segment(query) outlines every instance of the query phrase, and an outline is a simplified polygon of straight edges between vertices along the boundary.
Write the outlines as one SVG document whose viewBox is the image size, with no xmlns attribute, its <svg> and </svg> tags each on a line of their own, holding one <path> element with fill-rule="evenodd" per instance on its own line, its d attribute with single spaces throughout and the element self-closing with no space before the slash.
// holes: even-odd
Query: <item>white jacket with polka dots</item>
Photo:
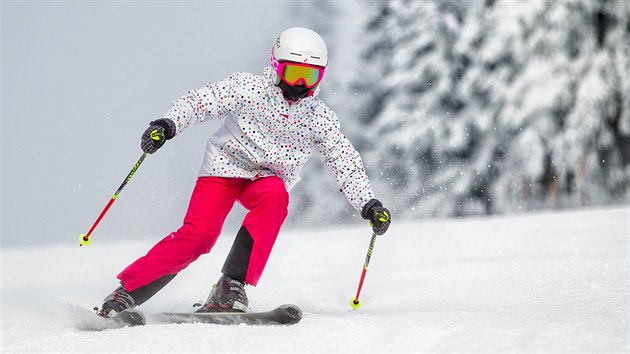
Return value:
<svg viewBox="0 0 630 354">
<path fill-rule="evenodd" d="M 224 80 L 208 84 L 202 88 L 190 91 L 184 96 L 174 101 L 164 117 L 175 122 L 178 134 L 188 127 L 209 119 L 222 119 L 223 125 L 208 141 L 204 158 L 199 175 L 244 178 L 253 179 L 274 175 L 282 178 L 288 191 L 300 180 L 300 171 L 315 150 L 319 152 L 323 160 L 334 176 L 339 187 L 350 203 L 359 211 L 374 195 L 359 154 L 342 132 L 336 115 L 316 94 L 302 99 L 291 105 L 284 99 L 280 88 L 273 84 L 273 68 L 266 67 L 262 76 L 245 73 L 235 73 Z"/>
</svg>

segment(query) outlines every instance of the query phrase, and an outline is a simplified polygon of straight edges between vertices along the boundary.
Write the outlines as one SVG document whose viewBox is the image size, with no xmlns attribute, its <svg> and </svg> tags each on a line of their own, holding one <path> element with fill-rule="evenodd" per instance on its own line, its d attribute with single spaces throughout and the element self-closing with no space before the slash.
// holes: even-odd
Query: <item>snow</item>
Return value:
<svg viewBox="0 0 630 354">
<path fill-rule="evenodd" d="M 304 312 L 303 322 L 291 327 L 216 326 L 199 324 L 156 325 L 91 332 L 79 330 L 81 324 L 93 318 L 89 309 L 116 287 L 115 274 L 150 247 L 157 238 L 110 241 L 106 234 L 95 233 L 92 245 L 80 248 L 70 239 L 66 244 L 2 248 L 2 352 L 420 352 L 628 352 L 629 236 L 629 206 L 619 206 L 596 209 L 534 213 L 483 218 L 446 219 L 394 222 L 386 235 L 377 239 L 362 294 L 363 308 L 351 311 L 348 304 L 355 291 L 370 237 L 368 227 L 338 227 L 328 230 L 284 229 L 258 288 L 247 287 L 253 309 L 269 309 L 283 303 L 296 303 Z M 149 315 L 164 311 L 188 311 L 192 303 L 205 298 L 233 241 L 231 237 L 222 237 L 211 254 L 202 257 L 141 308 Z"/>
</svg>

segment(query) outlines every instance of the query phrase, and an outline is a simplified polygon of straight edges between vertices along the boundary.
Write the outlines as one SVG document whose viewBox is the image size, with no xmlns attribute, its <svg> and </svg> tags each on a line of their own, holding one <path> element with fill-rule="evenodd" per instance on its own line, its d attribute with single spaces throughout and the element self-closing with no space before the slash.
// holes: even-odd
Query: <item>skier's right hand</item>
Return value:
<svg viewBox="0 0 630 354">
<path fill-rule="evenodd" d="M 153 154 L 164 145 L 165 141 L 174 137 L 176 132 L 176 125 L 171 119 L 162 118 L 157 120 L 150 122 L 148 127 L 142 135 L 141 140 L 141 147 L 144 152 L 148 154 Z"/>
</svg>

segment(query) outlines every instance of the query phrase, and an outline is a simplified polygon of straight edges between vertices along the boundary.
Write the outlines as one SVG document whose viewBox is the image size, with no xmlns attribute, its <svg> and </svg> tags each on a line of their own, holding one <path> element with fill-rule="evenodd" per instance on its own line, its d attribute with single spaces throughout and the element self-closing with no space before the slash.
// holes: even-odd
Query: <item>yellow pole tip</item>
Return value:
<svg viewBox="0 0 630 354">
<path fill-rule="evenodd" d="M 91 242 L 91 238 L 87 237 L 86 234 L 82 234 L 79 236 L 79 240 L 80 246 L 88 246 Z"/>
<path fill-rule="evenodd" d="M 351 298 L 350 304 L 351 308 L 356 310 L 360 308 L 362 304 L 358 299 L 354 298 L 352 300 Z"/>
</svg>

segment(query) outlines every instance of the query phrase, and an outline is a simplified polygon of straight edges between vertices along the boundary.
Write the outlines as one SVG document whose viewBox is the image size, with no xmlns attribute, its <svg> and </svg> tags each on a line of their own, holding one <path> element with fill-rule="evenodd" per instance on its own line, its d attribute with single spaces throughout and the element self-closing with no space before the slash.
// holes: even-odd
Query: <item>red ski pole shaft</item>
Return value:
<svg viewBox="0 0 630 354">
<path fill-rule="evenodd" d="M 359 298 L 364 282 L 370 260 L 374 247 L 377 236 L 376 233 L 373 233 L 368 249 L 364 264 L 361 275 L 356 295 L 350 304 L 352 308 L 357 309 L 361 306 L 361 302 L 360 302 Z"/>
<path fill-rule="evenodd" d="M 79 238 L 80 246 L 87 246 L 91 241 L 90 237 L 92 233 L 108 211 L 123 189 L 131 179 L 148 154 L 144 152 L 139 159 L 135 164 L 132 169 L 109 201 L 96 220 L 89 230 L 87 234 L 81 234 Z"/>
</svg>

